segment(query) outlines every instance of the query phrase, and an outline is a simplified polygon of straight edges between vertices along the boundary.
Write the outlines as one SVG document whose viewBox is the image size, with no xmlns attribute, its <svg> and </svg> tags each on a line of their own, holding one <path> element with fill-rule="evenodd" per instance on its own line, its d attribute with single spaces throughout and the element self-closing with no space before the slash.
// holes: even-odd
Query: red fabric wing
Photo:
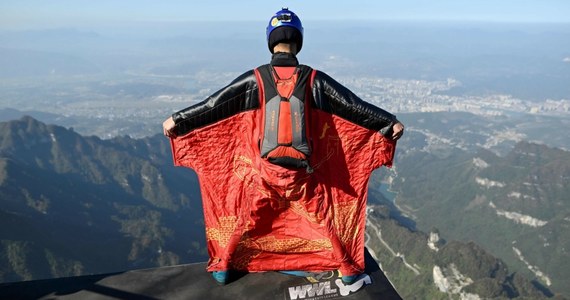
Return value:
<svg viewBox="0 0 570 300">
<path fill-rule="evenodd" d="M 366 218 L 366 201 L 369 178 L 373 170 L 383 165 L 391 165 L 395 149 L 395 143 L 380 134 L 321 111 L 313 110 L 310 116 L 313 150 L 309 161 L 315 172 L 309 174 L 304 170 L 290 170 L 270 163 L 260 157 L 258 146 L 261 110 L 255 110 L 236 115 L 172 140 L 173 157 L 176 165 L 194 169 L 198 175 L 202 196 L 209 256 L 208 271 L 235 269 L 253 272 L 279 270 L 299 270 L 318 271 L 339 269 L 345 275 L 356 274 L 364 271 L 364 233 Z"/>
</svg>

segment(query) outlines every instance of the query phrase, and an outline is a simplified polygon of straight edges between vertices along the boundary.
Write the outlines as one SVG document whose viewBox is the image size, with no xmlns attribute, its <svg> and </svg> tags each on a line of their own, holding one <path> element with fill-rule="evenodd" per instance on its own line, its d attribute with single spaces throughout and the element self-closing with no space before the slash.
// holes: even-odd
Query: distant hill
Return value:
<svg viewBox="0 0 570 300">
<path fill-rule="evenodd" d="M 102 140 L 96 137 L 85 137 L 62 127 L 47 125 L 29 117 L 15 121 L 0 123 L 0 229 L 0 281 L 13 281 L 118 271 L 136 268 L 168 265 L 186 262 L 204 261 L 206 257 L 200 196 L 194 172 L 172 167 L 168 140 L 160 135 L 139 140 L 121 137 L 110 140 Z"/>
<path fill-rule="evenodd" d="M 0 48 L 0 64 L 2 67 L 0 70 L 0 78 L 36 77 L 55 76 L 61 76 L 84 75 L 95 74 L 102 71 L 97 65 L 82 58 L 71 55 L 59 53 L 53 53 L 42 51 L 15 49 Z"/>
<path fill-rule="evenodd" d="M 101 44 L 105 39 L 95 32 L 80 31 L 75 29 L 62 29 L 15 31 L 6 31 L 0 32 L 0 74 L 0 78 L 12 79 L 23 77 L 50 77 L 82 75 L 90 75 L 100 73 L 103 69 L 97 62 L 93 61 L 87 56 L 79 53 L 92 53 L 101 52 Z M 99 50 L 92 49 L 99 48 Z"/>
<path fill-rule="evenodd" d="M 126 137 L 103 140 L 93 136 L 82 136 L 69 129 L 40 122 L 30 117 L 24 117 L 19 120 L 0 123 L 0 281 L 4 282 L 102 273 L 207 260 L 200 196 L 196 175 L 188 169 L 173 168 L 168 140 L 160 135 L 137 140 Z M 367 232 L 367 244 L 401 294 L 407 299 L 445 299 L 462 295 L 490 298 L 526 298 L 539 299 L 553 294 L 537 282 L 533 283 L 524 277 L 508 271 L 506 264 L 492 256 L 475 243 L 447 242 L 437 235 L 411 230 L 394 218 L 406 219 L 384 205 L 376 205 L 369 208 Z M 384 198 L 377 190 L 371 189 L 371 203 L 378 203 Z"/>
</svg>

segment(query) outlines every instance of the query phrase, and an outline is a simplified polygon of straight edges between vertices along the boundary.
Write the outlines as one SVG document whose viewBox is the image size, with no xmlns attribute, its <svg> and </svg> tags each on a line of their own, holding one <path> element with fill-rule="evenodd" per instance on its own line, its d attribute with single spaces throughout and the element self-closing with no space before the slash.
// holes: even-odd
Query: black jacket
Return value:
<svg viewBox="0 0 570 300">
<path fill-rule="evenodd" d="M 258 109 L 260 108 L 258 84 L 253 70 L 249 70 L 238 77 L 225 87 L 216 92 L 203 101 L 173 114 L 173 119 L 176 125 L 176 135 L 183 135 L 194 129 L 209 125 L 244 111 Z M 390 137 L 393 124 L 398 122 L 395 116 L 380 108 L 362 100 L 347 88 L 326 74 L 317 70 L 311 88 L 312 94 L 311 109 L 319 109 L 332 114 L 369 129 L 378 131 L 385 136 Z M 296 64 L 297 60 L 294 56 L 282 53 L 275 53 L 272 60 L 272 65 L 281 65 Z"/>
</svg>

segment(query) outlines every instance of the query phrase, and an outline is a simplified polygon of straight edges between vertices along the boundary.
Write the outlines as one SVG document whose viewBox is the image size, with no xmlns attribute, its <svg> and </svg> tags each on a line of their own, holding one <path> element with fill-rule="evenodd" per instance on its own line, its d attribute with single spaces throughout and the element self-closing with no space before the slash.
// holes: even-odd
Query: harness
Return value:
<svg viewBox="0 0 570 300">
<path fill-rule="evenodd" d="M 311 153 L 311 149 L 308 137 L 307 117 L 306 110 L 309 106 L 306 100 L 310 94 L 309 84 L 313 69 L 304 65 L 298 65 L 291 78 L 279 78 L 272 66 L 268 64 L 255 69 L 256 78 L 260 81 L 261 107 L 263 114 L 263 137 L 260 141 L 260 149 L 261 157 L 266 158 L 271 163 L 290 168 L 306 168 L 307 172 L 311 173 L 312 169 L 309 165 L 308 159 Z M 281 94 L 278 88 L 280 83 L 296 79 L 290 98 Z"/>
</svg>

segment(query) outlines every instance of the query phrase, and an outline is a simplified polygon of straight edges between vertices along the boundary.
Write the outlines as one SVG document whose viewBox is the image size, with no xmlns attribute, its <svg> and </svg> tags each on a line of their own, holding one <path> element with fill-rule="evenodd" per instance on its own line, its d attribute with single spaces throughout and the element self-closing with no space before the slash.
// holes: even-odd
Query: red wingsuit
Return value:
<svg viewBox="0 0 570 300">
<path fill-rule="evenodd" d="M 204 101 L 174 114 L 178 137 L 171 140 L 175 165 L 193 168 L 198 176 L 202 195 L 209 259 L 207 271 L 240 270 L 254 272 L 280 270 L 303 270 L 310 271 L 339 270 L 345 276 L 364 272 L 364 243 L 366 203 L 369 178 L 373 170 L 383 165 L 391 165 L 396 143 L 388 137 L 397 118 L 383 110 L 361 100 L 347 89 L 322 72 L 316 71 L 310 85 L 310 108 L 306 110 L 312 150 L 309 161 L 314 171 L 310 174 L 307 170 L 285 168 L 271 163 L 261 157 L 259 146 L 263 124 L 263 114 L 260 103 L 263 99 L 254 72 L 248 71 Z M 296 65 L 296 57 L 278 52 L 272 60 Z"/>
</svg>

